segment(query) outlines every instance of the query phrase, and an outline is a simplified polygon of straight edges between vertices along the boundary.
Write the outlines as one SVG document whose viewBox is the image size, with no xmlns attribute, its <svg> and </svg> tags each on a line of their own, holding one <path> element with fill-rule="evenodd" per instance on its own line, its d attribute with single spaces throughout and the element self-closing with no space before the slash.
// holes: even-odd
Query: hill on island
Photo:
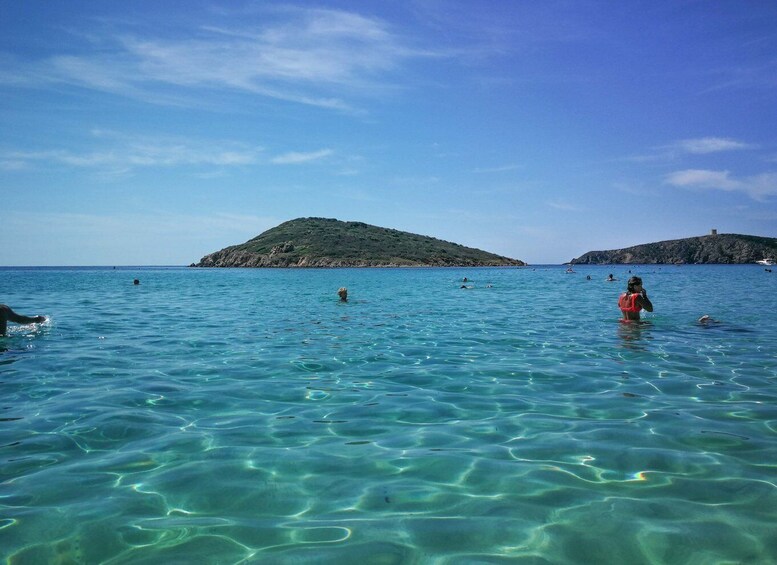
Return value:
<svg viewBox="0 0 777 565">
<path fill-rule="evenodd" d="M 359 222 L 349 222 L 323 218 L 299 218 L 281 224 L 242 244 L 228 247 L 203 257 L 194 267 L 388 267 L 411 266 L 523 266 L 524 262 L 434 238 L 396 230 L 374 226 Z"/>
<path fill-rule="evenodd" d="M 703 236 L 649 243 L 621 249 L 605 251 L 591 251 L 571 261 L 572 264 L 741 264 L 754 263 L 760 259 L 777 257 L 777 239 L 764 237 L 734 234 L 714 234 Z"/>
</svg>

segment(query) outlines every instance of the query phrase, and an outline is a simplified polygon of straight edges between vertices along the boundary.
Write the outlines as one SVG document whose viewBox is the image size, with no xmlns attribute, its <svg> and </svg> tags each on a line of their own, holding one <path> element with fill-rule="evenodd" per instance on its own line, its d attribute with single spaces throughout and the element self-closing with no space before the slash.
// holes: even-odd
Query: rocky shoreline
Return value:
<svg viewBox="0 0 777 565">
<path fill-rule="evenodd" d="M 735 234 L 713 234 L 704 236 L 665 241 L 634 246 L 626 248 L 606 251 L 590 251 L 579 257 L 571 260 L 570 264 L 749 264 L 765 258 L 777 256 L 777 239 L 764 237 Z"/>
</svg>

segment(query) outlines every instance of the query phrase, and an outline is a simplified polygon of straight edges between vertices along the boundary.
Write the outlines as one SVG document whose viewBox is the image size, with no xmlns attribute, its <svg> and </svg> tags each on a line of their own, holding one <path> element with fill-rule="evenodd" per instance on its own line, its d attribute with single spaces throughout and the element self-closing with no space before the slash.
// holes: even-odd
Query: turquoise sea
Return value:
<svg viewBox="0 0 777 565">
<path fill-rule="evenodd" d="M 777 563 L 777 276 L 756 265 L 739 266 L 578 266 L 572 275 L 559 266 L 494 269 L 382 269 L 264 270 L 161 268 L 0 268 L 0 300 L 24 315 L 45 314 L 51 319 L 41 326 L 9 326 L 9 336 L 0 339 L 0 562 L 12 564 L 324 563 L 329 564 L 611 563 L 618 564 Z M 656 309 L 639 324 L 620 324 L 616 302 L 630 271 L 641 276 Z M 338 303 L 336 290 L 348 286 L 350 302 Z M 695 322 L 704 313 L 720 321 L 706 326 Z M 460 289 L 464 276 L 474 288 Z"/>
</svg>

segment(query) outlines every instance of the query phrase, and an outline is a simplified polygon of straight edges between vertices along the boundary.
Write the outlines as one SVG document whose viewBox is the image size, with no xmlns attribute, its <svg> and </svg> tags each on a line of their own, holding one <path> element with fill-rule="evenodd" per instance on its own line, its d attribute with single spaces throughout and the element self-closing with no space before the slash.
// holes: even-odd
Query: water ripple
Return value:
<svg viewBox="0 0 777 565">
<path fill-rule="evenodd" d="M 10 298 L 23 299 L 22 289 L 36 288 L 37 305 L 52 318 L 45 328 L 16 328 L 0 342 L 0 556 L 8 563 L 433 563 L 765 563 L 777 561 L 773 529 L 777 519 L 776 328 L 759 320 L 738 297 L 757 293 L 765 299 L 757 308 L 776 311 L 777 293 L 748 268 L 656 267 L 646 274 L 658 307 L 643 326 L 619 325 L 613 303 L 617 290 L 600 282 L 612 268 L 591 268 L 592 279 L 565 276 L 561 268 L 456 270 L 440 269 L 286 271 L 147 269 L 143 289 L 131 288 L 124 270 L 3 271 Z M 730 302 L 701 305 L 686 291 L 701 274 L 725 289 Z M 725 322 L 711 329 L 694 324 L 700 305 Z M 575 293 L 576 313 L 558 312 L 558 297 Z M 346 283 L 354 299 L 341 305 L 331 292 Z M 473 292 L 458 289 L 463 275 L 475 281 Z"/>
</svg>

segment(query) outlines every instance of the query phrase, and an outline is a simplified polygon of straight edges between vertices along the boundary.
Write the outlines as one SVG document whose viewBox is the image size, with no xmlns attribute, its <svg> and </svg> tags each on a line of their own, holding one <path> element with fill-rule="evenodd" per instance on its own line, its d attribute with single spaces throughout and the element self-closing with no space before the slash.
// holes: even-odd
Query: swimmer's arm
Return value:
<svg viewBox="0 0 777 565">
<path fill-rule="evenodd" d="M 639 302 L 642 308 L 643 309 L 648 312 L 653 312 L 653 306 L 645 291 L 643 290 L 641 295 L 639 299 Z"/>
<path fill-rule="evenodd" d="M 15 323 L 21 324 L 38 323 L 42 323 L 46 321 L 46 318 L 43 316 L 36 316 L 32 317 L 20 315 L 15 313 L 9 308 L 5 309 L 6 318 Z"/>
</svg>

